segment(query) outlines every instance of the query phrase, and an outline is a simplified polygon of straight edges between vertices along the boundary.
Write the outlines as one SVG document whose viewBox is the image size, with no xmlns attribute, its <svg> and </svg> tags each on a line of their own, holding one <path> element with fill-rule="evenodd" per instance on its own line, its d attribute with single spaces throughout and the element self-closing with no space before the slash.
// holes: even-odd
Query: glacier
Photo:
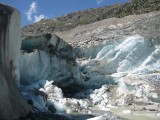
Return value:
<svg viewBox="0 0 160 120">
<path fill-rule="evenodd" d="M 114 99 L 117 99 L 116 104 L 129 104 L 126 100 L 128 96 L 135 96 L 134 102 L 155 102 L 159 101 L 159 95 L 155 92 L 158 86 L 159 82 L 160 74 L 159 75 L 160 65 L 159 67 L 160 62 L 159 39 L 150 39 L 138 34 L 136 34 L 125 38 L 118 41 L 112 41 L 108 45 L 109 40 L 104 41 L 99 45 L 96 46 L 100 49 L 96 56 L 92 56 L 88 58 L 84 58 L 87 60 L 79 60 L 80 67 L 80 71 L 89 79 L 86 80 L 84 79 L 83 85 L 89 88 L 101 88 L 98 90 L 101 90 L 105 84 L 109 85 L 114 86 L 111 91 L 112 95 L 112 100 L 114 96 L 118 96 Z M 110 98 L 107 97 L 106 93 L 103 94 L 99 91 L 95 93 L 93 98 L 97 97 L 96 101 L 104 104 L 103 99 L 106 103 Z M 104 94 L 107 98 L 101 98 Z M 86 49 L 91 49 L 95 49 L 91 47 Z M 85 57 L 89 54 L 87 52 L 87 55 L 83 57 Z M 100 93 L 100 96 L 97 94 Z M 137 96 L 138 100 L 136 98 Z"/>
<path fill-rule="evenodd" d="M 17 60 L 20 49 L 21 42 L 20 27 L 20 14 L 18 10 L 14 8 L 4 4 L 0 3 L 0 119 L 3 120 L 10 120 L 17 119 L 22 116 L 24 116 L 30 112 L 31 108 L 22 98 L 17 88 L 16 84 L 19 85 L 19 69 Z"/>
<path fill-rule="evenodd" d="M 135 21 L 121 24 L 97 27 L 96 29 L 90 30 L 74 35 L 73 39 L 80 36 L 88 36 L 87 38 L 81 41 L 76 41 L 73 44 L 62 39 L 54 34 L 49 34 L 29 36 L 23 37 L 19 61 L 20 77 L 20 84 L 23 97 L 28 100 L 32 100 L 36 108 L 42 111 L 48 111 L 50 106 L 54 106 L 57 113 L 66 113 L 70 114 L 75 113 L 85 113 L 85 110 L 92 112 L 92 109 L 108 111 L 112 109 L 117 109 L 121 106 L 152 105 L 156 108 L 158 108 L 160 101 L 159 87 L 160 81 L 160 43 L 159 28 L 155 27 L 159 24 L 160 15 L 153 15 L 135 22 Z M 38 94 L 33 94 L 38 91 Z"/>
<path fill-rule="evenodd" d="M 56 35 L 46 34 L 47 35 L 39 36 L 29 36 L 25 38 L 22 40 L 22 44 L 20 56 L 19 62 L 20 74 L 21 84 L 30 84 L 36 82 L 43 79 L 52 80 L 59 83 L 56 84 L 64 84 L 61 86 L 67 86 L 68 84 L 73 82 L 73 79 L 77 80 L 80 78 L 80 74 L 79 74 L 75 59 L 76 59 L 74 54 L 72 50 L 72 47 L 62 40 L 57 36 Z M 67 81 L 63 81 L 67 79 L 68 78 L 72 78 L 72 80 Z M 49 36 L 50 37 L 45 37 L 45 36 Z"/>
<path fill-rule="evenodd" d="M 117 42 L 118 41 L 113 41 L 108 44 L 108 40 L 104 41 L 98 46 L 99 52 L 96 53 L 95 57 L 91 57 L 82 59 L 77 59 L 76 65 L 68 63 L 66 59 L 59 58 L 58 59 L 56 55 L 50 56 L 50 54 L 45 51 L 39 50 L 35 50 L 30 53 L 21 53 L 20 66 L 20 71 L 21 80 L 23 85 L 40 82 L 39 80 L 45 79 L 53 82 L 54 85 L 57 85 L 63 89 L 67 86 L 71 86 L 75 83 L 88 89 L 92 89 L 89 94 L 85 94 L 89 97 L 93 104 L 97 104 L 101 106 L 106 106 L 109 104 L 115 105 L 116 104 L 121 105 L 132 104 L 134 100 L 134 102 L 141 102 L 146 103 L 159 101 L 159 97 L 158 93 L 154 92 L 157 89 L 153 86 L 159 83 L 158 78 L 160 78 L 160 74 L 159 73 L 160 67 L 158 66 L 160 62 L 159 45 L 159 39 L 156 39 L 153 44 L 150 39 L 146 39 L 142 36 L 137 34 L 132 36 L 121 39 Z M 59 111 L 65 111 L 64 102 L 66 100 L 62 100 L 59 104 L 55 101 L 55 97 L 48 97 L 48 101 L 54 104 L 54 106 L 61 106 L 60 108 L 56 107 Z M 59 93 L 60 97 L 56 96 L 56 99 L 63 99 L 62 91 Z M 48 94 L 54 94 L 54 89 L 50 88 L 51 92 L 50 93 L 43 91 Z M 77 96 L 84 93 L 76 93 L 76 97 Z M 27 78 L 26 80 L 22 78 Z M 44 109 L 46 107 L 43 105 Z M 93 49 L 92 47 L 89 49 Z M 65 79 L 62 77 L 66 77 Z M 131 99 L 130 101 L 127 99 Z M 29 67 L 32 66 L 33 68 Z"/>
</svg>

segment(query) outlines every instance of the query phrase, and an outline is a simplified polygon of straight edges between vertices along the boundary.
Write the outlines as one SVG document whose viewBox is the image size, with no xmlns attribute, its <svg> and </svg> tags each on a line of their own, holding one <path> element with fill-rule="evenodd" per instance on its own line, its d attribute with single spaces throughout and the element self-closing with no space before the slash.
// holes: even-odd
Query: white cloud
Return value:
<svg viewBox="0 0 160 120">
<path fill-rule="evenodd" d="M 27 19 L 30 21 L 32 21 L 32 14 L 36 13 L 37 9 L 37 5 L 36 2 L 32 1 L 32 2 L 29 9 L 26 14 L 27 15 Z"/>
<path fill-rule="evenodd" d="M 96 0 L 97 2 L 97 4 L 101 4 L 104 0 Z"/>
<path fill-rule="evenodd" d="M 34 17 L 34 22 L 37 22 L 44 18 L 48 18 L 44 15 L 42 14 L 38 16 L 36 14 Z"/>
<path fill-rule="evenodd" d="M 31 5 L 30 3 L 30 8 L 29 9 L 26 13 L 27 16 L 27 20 L 34 22 L 32 21 L 37 22 L 44 18 L 46 18 L 48 17 L 43 14 L 37 14 L 38 12 L 37 11 L 38 7 L 36 2 L 32 1 Z M 33 19 L 34 19 L 34 20 L 33 21 Z"/>
</svg>

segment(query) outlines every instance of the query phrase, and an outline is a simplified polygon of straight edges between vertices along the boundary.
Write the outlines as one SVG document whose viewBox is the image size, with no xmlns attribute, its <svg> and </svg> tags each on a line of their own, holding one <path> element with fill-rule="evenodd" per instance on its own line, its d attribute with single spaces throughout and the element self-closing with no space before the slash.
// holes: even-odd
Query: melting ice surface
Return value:
<svg viewBox="0 0 160 120">
<path fill-rule="evenodd" d="M 93 88 L 93 86 L 99 86 L 106 84 L 112 85 L 117 84 L 118 86 L 117 92 L 115 92 L 115 96 L 119 97 L 122 104 L 125 104 L 125 99 L 127 96 L 127 94 L 131 94 L 129 96 L 133 95 L 133 96 L 137 94 L 138 98 L 143 97 L 145 102 L 147 101 L 151 101 L 159 98 L 156 93 L 153 93 L 155 87 L 151 86 L 151 84 L 155 84 L 159 81 L 160 77 L 159 73 L 160 71 L 160 65 L 159 67 L 160 62 L 159 39 L 145 38 L 139 35 L 135 35 L 118 41 L 105 41 L 101 44 L 96 46 L 101 48 L 97 48 L 95 49 L 100 49 L 95 58 L 83 60 L 79 62 L 81 72 L 85 74 L 89 79 L 83 83 L 87 86 L 90 86 L 90 88 Z M 93 49 L 92 47 L 89 49 Z"/>
<path fill-rule="evenodd" d="M 142 68 L 144 71 L 144 73 L 148 73 L 148 69 L 150 69 L 151 67 L 151 65 L 157 66 L 156 69 L 159 69 L 160 67 L 158 67 L 160 55 L 157 54 L 159 50 L 160 49 L 156 47 L 156 44 L 152 46 L 150 40 L 146 40 L 142 37 L 138 35 L 136 35 L 128 38 L 118 45 L 116 46 L 105 46 L 97 55 L 96 60 L 99 60 L 104 63 L 103 64 L 106 70 L 106 73 L 127 72 L 129 73 L 134 72 L 138 72 L 142 73 Z M 156 67 L 152 67 L 152 73 L 155 68 Z M 148 63 L 151 62 L 152 60 L 152 63 Z M 143 65 L 143 69 L 142 67 Z M 100 68 L 99 70 L 101 70 Z"/>
<path fill-rule="evenodd" d="M 100 73 L 104 74 L 108 75 L 107 74 L 111 75 L 117 73 L 121 74 L 121 73 L 125 74 L 124 73 L 130 74 L 128 73 L 137 74 L 149 74 L 154 73 L 160 70 L 160 66 L 159 65 L 160 61 L 159 57 L 160 59 L 158 40 L 154 40 L 154 44 L 153 41 L 150 39 L 145 39 L 139 35 L 135 35 L 127 38 L 124 40 L 123 40 L 118 44 L 114 44 L 114 42 L 113 41 L 113 45 L 104 45 L 98 53 L 95 59 L 94 58 L 84 63 L 83 64 L 83 60 L 81 64 L 83 65 L 83 71 L 88 71 L 88 73 L 92 74 L 96 72 L 97 71 Z"/>
<path fill-rule="evenodd" d="M 70 113 L 75 112 L 79 112 L 80 107 L 85 109 L 90 106 L 101 106 L 106 107 L 112 105 L 124 105 L 131 104 L 134 102 L 140 102 L 147 103 L 154 102 L 158 101 L 159 97 L 155 91 L 155 87 L 152 86 L 150 82 L 154 84 L 160 80 L 160 58 L 159 39 L 154 39 L 145 38 L 139 35 L 134 35 L 123 40 L 115 41 L 108 42 L 107 40 L 100 44 L 96 46 L 96 50 L 100 50 L 95 52 L 93 47 L 87 49 L 86 54 L 96 55 L 90 58 L 84 59 L 77 61 L 79 69 L 77 76 L 75 74 L 74 78 L 78 78 L 76 82 L 88 88 L 86 92 L 87 94 L 80 92 L 75 95 L 76 96 L 84 94 L 86 99 L 65 98 L 61 89 L 54 85 L 52 85 L 52 81 L 43 80 L 36 83 L 32 85 L 26 86 L 22 86 L 26 89 L 22 93 L 25 98 L 33 100 L 37 108 L 44 111 L 47 110 L 46 106 L 54 105 L 57 111 L 62 112 Z M 29 60 L 27 61 L 28 57 L 26 57 L 27 55 L 22 56 L 21 67 L 29 64 L 34 64 L 35 69 L 39 71 L 35 73 L 42 73 L 38 76 L 48 76 L 48 73 L 46 71 L 48 67 L 54 68 L 57 65 L 49 63 L 50 57 L 44 52 L 40 52 L 40 55 L 35 52 L 36 55 L 29 55 Z M 58 62 L 59 66 L 54 70 L 50 71 L 50 75 L 53 71 L 53 80 L 55 76 L 60 74 L 56 72 L 61 72 L 59 68 L 63 68 L 66 63 L 62 64 L 57 59 L 53 61 Z M 34 89 L 39 89 L 37 90 L 42 91 L 48 95 L 47 99 L 43 96 L 35 96 L 34 93 L 35 93 Z M 32 76 L 34 71 L 30 72 L 27 68 L 26 72 Z M 41 63 L 44 68 L 42 69 L 37 69 Z M 25 74 L 23 67 L 21 69 L 21 74 Z M 68 63 L 66 67 L 70 68 Z M 78 70 L 77 69 L 70 69 L 72 70 Z M 83 52 L 85 51 L 84 47 Z M 78 76 L 81 75 L 81 77 Z M 81 78 L 81 80 L 78 79 Z"/>
</svg>

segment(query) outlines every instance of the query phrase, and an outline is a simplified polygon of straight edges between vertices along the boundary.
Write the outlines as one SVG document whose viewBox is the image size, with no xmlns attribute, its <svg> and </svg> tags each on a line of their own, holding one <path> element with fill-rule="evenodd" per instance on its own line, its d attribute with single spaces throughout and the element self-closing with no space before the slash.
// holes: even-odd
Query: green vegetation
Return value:
<svg viewBox="0 0 160 120">
<path fill-rule="evenodd" d="M 93 9 L 93 8 L 86 10 L 76 12 L 68 14 L 69 15 L 62 16 L 55 19 L 47 19 L 39 21 L 39 22 L 32 25 L 24 26 L 26 27 L 22 28 L 22 35 L 24 35 L 27 33 L 37 33 L 48 32 L 61 31 L 65 31 L 71 29 L 80 25 L 83 25 L 95 22 L 101 20 L 113 17 L 121 18 L 128 15 L 141 14 L 160 10 L 160 0 L 130 0 L 130 2 L 123 4 L 116 4 L 112 6 L 110 6 L 98 8 Z"/>
</svg>

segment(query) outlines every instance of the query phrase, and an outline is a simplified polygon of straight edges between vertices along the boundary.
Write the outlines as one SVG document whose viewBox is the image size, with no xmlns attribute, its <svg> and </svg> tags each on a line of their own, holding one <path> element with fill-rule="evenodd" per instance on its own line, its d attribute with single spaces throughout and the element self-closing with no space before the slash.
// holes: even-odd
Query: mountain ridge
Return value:
<svg viewBox="0 0 160 120">
<path fill-rule="evenodd" d="M 118 18 L 122 18 L 129 15 L 133 15 L 142 14 L 154 11 L 159 11 L 160 9 L 160 1 L 158 0 L 132 0 L 132 1 L 122 4 L 115 4 L 111 6 L 102 7 L 98 8 L 93 8 L 85 10 L 77 11 L 60 17 L 53 19 L 43 19 L 36 23 L 29 25 L 26 26 L 22 28 L 22 36 L 24 36 L 27 34 L 32 34 L 51 33 L 65 31 L 69 30 L 78 26 L 84 25 L 92 23 L 109 18 L 115 17 Z"/>
</svg>

